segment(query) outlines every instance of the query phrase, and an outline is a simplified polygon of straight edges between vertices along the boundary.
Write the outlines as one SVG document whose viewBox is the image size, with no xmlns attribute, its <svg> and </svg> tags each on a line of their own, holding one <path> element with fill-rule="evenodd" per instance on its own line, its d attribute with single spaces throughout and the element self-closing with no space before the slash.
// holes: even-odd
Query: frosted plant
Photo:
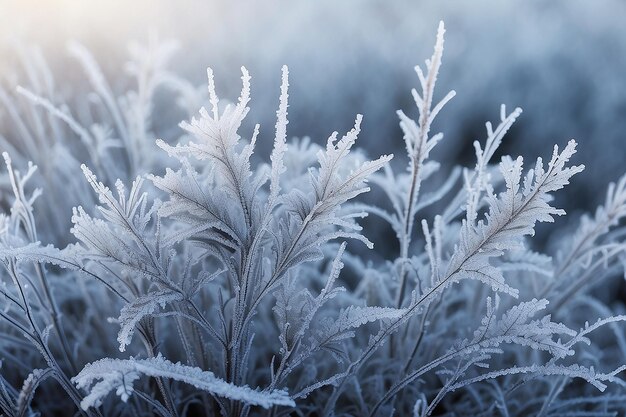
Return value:
<svg viewBox="0 0 626 417">
<path fill-rule="evenodd" d="M 431 125 L 455 92 L 438 101 L 435 88 L 443 57 L 444 25 L 440 24 L 432 57 L 416 70 L 420 88 L 412 91 L 419 119 L 398 111 L 408 159 L 407 172 L 393 172 L 390 154 L 371 160 L 355 147 L 363 118 L 358 114 L 349 133 L 332 133 L 323 148 L 307 139 L 288 141 L 288 69 L 283 67 L 272 151 L 268 162 L 259 162 L 253 152 L 266 135 L 258 125 L 244 134 L 251 96 L 251 76 L 243 67 L 240 99 L 226 105 L 218 98 L 212 70 L 208 70 L 208 108 L 181 125 L 182 137 L 156 140 L 149 126 L 154 116 L 149 98 L 160 84 L 176 89 L 186 109 L 203 97 L 191 85 L 163 70 L 152 72 L 149 62 L 161 69 L 171 47 L 133 48 L 129 71 L 138 81 L 138 90 L 116 97 L 87 49 L 74 44 L 71 49 L 87 71 L 103 120 L 84 118 L 37 90 L 19 89 L 37 118 L 46 116 L 53 129 L 69 129 L 85 147 L 74 154 L 64 142 L 57 143 L 70 162 L 61 172 L 84 175 L 67 186 L 76 191 L 91 188 L 71 211 L 71 238 L 50 227 L 38 232 L 36 201 L 47 189 L 31 188 L 31 182 L 40 184 L 34 164 L 21 176 L 5 152 L 11 211 L 0 218 L 0 255 L 2 259 L 2 378 L 0 382 L 0 405 L 7 416 L 49 414 L 182 416 L 187 415 L 435 415 L 607 415 L 624 411 L 624 306 L 611 305 L 594 287 L 623 273 L 625 254 L 626 176 L 608 188 L 606 203 L 574 232 L 560 233 L 555 254 L 536 252 L 530 242 L 537 222 L 551 222 L 565 212 L 553 206 L 552 199 L 584 166 L 569 163 L 577 149 L 574 141 L 525 167 L 523 157 L 493 160 L 509 128 L 522 113 L 501 107 L 498 125 L 486 124 L 486 141 L 475 141 L 476 165 L 472 168 L 456 168 L 440 183 L 435 179 L 442 166 L 428 157 L 444 135 L 431 133 Z M 369 213 L 396 234 L 399 253 L 384 262 L 374 261 L 359 246 L 376 251 L 359 220 Z M 389 200 L 369 204 L 361 199 L 371 181 Z M 12 107 L 13 118 L 22 134 L 29 135 L 21 108 Z M 60 187 L 66 176 L 48 177 Z M 62 249 L 53 245 L 72 241 Z"/>
<path fill-rule="evenodd" d="M 88 365 L 72 380 L 80 387 L 89 388 L 90 394 L 82 400 L 81 405 L 84 409 L 101 404 L 101 398 L 114 389 L 125 403 L 133 391 L 133 381 L 139 378 L 140 374 L 158 377 L 165 377 L 187 383 L 218 396 L 232 399 L 268 408 L 274 405 L 293 406 L 294 403 L 285 391 L 275 391 L 266 393 L 258 392 L 247 387 L 238 387 L 217 378 L 210 371 L 202 371 L 197 368 L 172 363 L 160 356 L 151 359 L 137 360 L 123 360 L 103 359 Z M 94 385 L 91 387 L 93 381 L 102 379 Z M 157 404 L 154 408 L 160 408 Z"/>
</svg>

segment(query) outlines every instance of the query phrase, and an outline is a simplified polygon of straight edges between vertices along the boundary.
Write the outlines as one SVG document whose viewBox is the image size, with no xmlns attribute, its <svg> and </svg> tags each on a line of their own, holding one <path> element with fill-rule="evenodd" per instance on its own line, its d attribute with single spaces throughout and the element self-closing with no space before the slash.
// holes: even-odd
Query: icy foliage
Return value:
<svg viewBox="0 0 626 417">
<path fill-rule="evenodd" d="M 141 360 L 133 359 L 125 360 L 103 359 L 87 365 L 72 381 L 79 387 L 86 388 L 91 392 L 80 402 L 83 409 L 100 405 L 102 400 L 110 391 L 115 390 L 117 394 L 125 403 L 133 391 L 133 382 L 143 374 L 154 377 L 163 377 L 187 383 L 192 385 L 199 389 L 207 391 L 214 395 L 268 408 L 274 405 L 293 406 L 294 403 L 285 391 L 261 392 L 245 387 L 237 387 L 218 378 L 211 372 L 169 361 L 160 356 L 154 358 Z M 94 381 L 98 381 L 93 385 Z"/>
<path fill-rule="evenodd" d="M 2 199 L 8 211 L 0 217 L 0 255 L 2 275 L 0 406 L 5 416 L 46 415 L 234 415 L 413 415 L 506 416 L 609 415 L 626 412 L 624 307 L 607 301 L 594 287 L 612 285 L 623 276 L 626 259 L 626 176 L 608 187 L 606 202 L 592 217 L 583 217 L 578 228 L 558 230 L 556 252 L 539 253 L 531 241 L 537 222 L 550 222 L 565 214 L 552 200 L 584 167 L 571 164 L 577 142 L 555 147 L 548 159 L 525 164 L 522 157 L 493 160 L 505 136 L 522 111 L 501 107 L 497 126 L 486 123 L 486 141 L 475 141 L 476 166 L 447 171 L 428 157 L 444 135 L 430 133 L 434 121 L 455 93 L 440 96 L 435 88 L 443 59 L 445 29 L 440 23 L 432 57 L 416 70 L 419 87 L 411 92 L 417 109 L 398 111 L 408 163 L 405 171 L 393 172 L 390 154 L 371 159 L 356 147 L 363 116 L 356 115 L 353 128 L 343 135 L 333 132 L 323 148 L 306 139 L 288 140 L 289 72 L 284 66 L 273 135 L 256 125 L 247 132 L 252 76 L 242 67 L 240 99 L 232 103 L 219 99 L 211 69 L 206 96 L 162 68 L 171 47 L 134 48 L 129 73 L 139 80 L 138 89 L 117 97 L 88 49 L 76 44 L 70 49 L 85 70 L 94 90 L 86 108 L 67 105 L 25 86 L 17 91 L 29 101 L 7 109 L 25 140 L 6 149 L 19 155 L 14 164 L 6 151 Z M 177 140 L 157 139 L 151 128 L 153 94 L 163 85 L 172 89 L 185 110 L 207 99 L 199 114 L 182 123 Z M 368 214 L 396 234 L 398 254 L 382 262 L 373 244 L 360 220 Z M 265 163 L 254 152 L 259 141 L 273 142 L 273 150 Z M 364 196 L 372 183 L 387 198 L 371 203 Z M 43 176 L 32 163 L 19 170 L 29 151 L 44 165 Z M 53 142 L 54 164 L 42 156 L 41 141 Z M 47 196 L 47 185 L 63 194 Z"/>
</svg>

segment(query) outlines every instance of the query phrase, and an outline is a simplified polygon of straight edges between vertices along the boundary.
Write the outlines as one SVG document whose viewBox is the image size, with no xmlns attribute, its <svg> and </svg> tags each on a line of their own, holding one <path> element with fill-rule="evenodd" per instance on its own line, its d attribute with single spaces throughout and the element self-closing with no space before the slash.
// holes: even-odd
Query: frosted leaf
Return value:
<svg viewBox="0 0 626 417">
<path fill-rule="evenodd" d="M 350 306 L 342 311 L 337 319 L 335 320 L 319 334 L 318 339 L 321 340 L 323 345 L 339 341 L 348 337 L 352 337 L 353 331 L 366 324 L 380 320 L 386 320 L 399 319 L 406 313 L 406 309 L 400 309 L 385 307 L 364 307 Z"/>
<path fill-rule="evenodd" d="M 449 262 L 446 275 L 451 282 L 465 278 L 477 279 L 489 285 L 496 291 L 502 291 L 517 297 L 518 291 L 505 284 L 502 273 L 499 269 L 489 266 L 489 258 L 502 255 L 502 251 L 523 248 L 523 236 L 534 234 L 534 226 L 537 221 L 552 221 L 552 216 L 565 214 L 562 210 L 556 209 L 549 205 L 550 193 L 559 189 L 566 185 L 571 177 L 582 170 L 582 166 L 567 167 L 566 164 L 575 151 L 576 142 L 570 141 L 565 149 L 559 154 L 557 146 L 546 171 L 539 158 L 535 167 L 526 174 L 526 180 L 521 185 L 522 171 L 522 158 L 513 161 L 505 158 L 501 164 L 501 171 L 506 183 L 506 190 L 498 197 L 491 195 L 489 199 L 489 208 L 484 221 L 479 221 L 476 225 L 464 220 L 461 232 L 459 246 Z"/>
<path fill-rule="evenodd" d="M 126 347 L 131 341 L 137 324 L 144 318 L 154 313 L 159 307 L 164 309 L 166 305 L 183 299 L 182 293 L 168 289 L 163 289 L 149 293 L 134 300 L 122 308 L 118 321 L 121 327 L 117 339 L 120 344 L 119 348 L 121 352 L 125 351 Z"/>
<path fill-rule="evenodd" d="M 346 289 L 341 287 L 337 288 L 334 287 L 335 282 L 338 277 L 343 266 L 341 259 L 347 243 L 343 242 L 341 245 L 337 254 L 331 265 L 329 276 L 325 285 L 316 298 L 307 289 L 297 290 L 296 285 L 296 280 L 289 278 L 285 281 L 278 291 L 275 292 L 276 304 L 273 309 L 278 322 L 278 327 L 281 331 L 280 339 L 283 344 L 283 349 L 288 350 L 293 346 L 295 340 L 301 340 L 307 332 L 313 322 L 315 316 L 324 304 Z"/>
<path fill-rule="evenodd" d="M 80 373 L 71 379 L 79 389 L 85 389 L 90 393 L 81 400 L 81 406 L 84 410 L 99 406 L 104 398 L 114 389 L 124 402 L 133 394 L 133 383 L 143 375 L 166 378 L 186 383 L 217 396 L 243 402 L 247 404 L 269 408 L 274 405 L 295 406 L 294 402 L 284 390 L 261 391 L 253 389 L 247 386 L 236 386 L 217 377 L 211 372 L 202 370 L 198 368 L 170 362 L 159 354 L 157 357 L 148 359 L 130 359 L 126 360 L 106 358 L 86 365 Z"/>
<path fill-rule="evenodd" d="M 335 132 L 327 141 L 326 151 L 318 151 L 319 170 L 310 172 L 310 179 L 314 192 L 308 195 L 296 189 L 282 198 L 288 213 L 294 214 L 292 226 L 284 229 L 285 233 L 278 237 L 278 250 L 280 254 L 277 268 L 280 273 L 302 262 L 318 259 L 319 249 L 321 245 L 332 239 L 345 238 L 360 240 L 370 247 L 371 243 L 359 233 L 360 229 L 354 219 L 365 214 L 344 204 L 370 189 L 364 184 L 370 175 L 383 167 L 393 156 L 385 155 L 373 161 L 363 162 L 346 174 L 341 172 L 341 167 L 349 158 L 349 152 L 356 140 L 360 129 L 361 115 L 358 115 L 353 129 L 339 140 Z"/>
<path fill-rule="evenodd" d="M 25 416 L 35 394 L 37 387 L 46 379 L 53 376 L 54 371 L 50 368 L 45 369 L 35 369 L 30 373 L 24 382 L 18 396 L 15 408 L 16 416 Z"/>
<path fill-rule="evenodd" d="M 274 203 L 280 192 L 280 176 L 286 169 L 283 161 L 284 155 L 287 150 L 286 142 L 288 118 L 287 119 L 288 97 L 288 68 L 283 65 L 282 72 L 282 77 L 280 101 L 279 108 L 277 111 L 276 134 L 273 151 L 270 158 L 272 163 L 270 183 L 270 205 Z"/>
<path fill-rule="evenodd" d="M 451 386 L 449 391 L 453 391 L 460 388 L 477 382 L 496 378 L 507 375 L 526 374 L 532 374 L 549 376 L 554 375 L 565 376 L 571 378 L 580 378 L 597 388 L 601 392 L 605 390 L 607 386 L 605 382 L 617 382 L 617 378 L 611 374 L 597 373 L 594 369 L 581 366 L 576 364 L 567 366 L 550 364 L 544 365 L 518 366 L 486 373 L 470 379 L 462 381 Z"/>
<path fill-rule="evenodd" d="M 38 262 L 52 264 L 67 269 L 76 270 L 81 268 L 80 262 L 75 255 L 71 246 L 63 250 L 60 250 L 51 245 L 43 246 L 38 242 L 17 248 L 0 249 L 0 256 L 12 256 L 19 260 L 24 261 Z"/>
<path fill-rule="evenodd" d="M 560 341 L 560 337 L 564 335 L 569 336 L 575 336 L 576 332 L 562 324 L 551 321 L 550 316 L 545 316 L 537 320 L 530 320 L 548 305 L 548 301 L 544 299 L 540 300 L 534 299 L 513 306 L 498 319 L 494 316 L 498 303 L 498 297 L 496 297 L 496 308 L 492 307 L 490 297 L 488 301 L 487 315 L 482 319 L 482 324 L 474 333 L 473 341 L 465 340 L 461 346 L 468 346 L 472 344 L 477 344 L 483 347 L 496 347 L 502 344 L 514 344 L 548 352 L 554 357 L 560 359 L 575 353 L 568 345 Z"/>
<path fill-rule="evenodd" d="M 215 176 L 220 179 L 230 195 L 236 196 L 243 212 L 247 228 L 252 227 L 252 222 L 255 193 L 255 186 L 251 180 L 252 175 L 250 161 L 256 140 L 257 128 L 250 142 L 237 152 L 240 137 L 237 132 L 249 110 L 247 106 L 250 99 L 250 76 L 246 69 L 242 67 L 242 90 L 238 103 L 234 106 L 227 106 L 220 116 L 217 106 L 218 98 L 212 85 L 210 89 L 211 101 L 213 105 L 213 113 L 209 114 L 203 107 L 200 111 L 200 118 L 193 118 L 189 123 L 185 122 L 181 123 L 181 127 L 198 139 L 198 143 L 192 142 L 186 145 L 179 145 L 167 149 L 170 154 L 176 156 L 189 155 L 200 160 L 211 160 L 214 164 Z M 212 80 L 212 72 L 209 71 L 209 79 Z"/>
<path fill-rule="evenodd" d="M 240 226 L 243 221 L 243 212 L 235 210 L 231 196 L 217 189 L 209 193 L 202 189 L 202 185 L 196 173 L 189 164 L 185 163 L 182 170 L 174 171 L 168 168 L 163 177 L 153 176 L 149 177 L 155 186 L 169 194 L 169 200 L 163 203 L 159 208 L 159 216 L 179 218 L 186 214 L 199 218 L 203 222 L 212 222 L 213 228 L 236 240 L 242 240 L 246 230 Z"/>
</svg>

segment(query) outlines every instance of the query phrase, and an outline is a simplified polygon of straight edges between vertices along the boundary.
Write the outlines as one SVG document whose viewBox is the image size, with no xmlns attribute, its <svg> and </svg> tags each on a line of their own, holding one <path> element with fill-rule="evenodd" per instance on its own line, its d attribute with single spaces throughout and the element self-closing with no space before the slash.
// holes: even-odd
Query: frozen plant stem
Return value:
<svg viewBox="0 0 626 417">
<path fill-rule="evenodd" d="M 422 179 L 421 172 L 424 163 L 430 152 L 442 137 L 442 133 L 429 138 L 430 128 L 435 117 L 448 101 L 454 97 L 455 92 L 451 91 L 432 109 L 433 96 L 438 74 L 442 61 L 445 28 L 443 22 L 440 22 L 434 52 L 430 60 L 426 60 L 426 76 L 418 65 L 415 69 L 422 89 L 421 96 L 416 90 L 412 90 L 414 99 L 419 111 L 419 123 L 417 124 L 402 112 L 398 111 L 401 126 L 404 132 L 405 143 L 410 161 L 410 183 L 402 219 L 403 230 L 400 236 L 400 258 L 399 287 L 396 299 L 396 308 L 400 308 L 405 300 L 407 281 L 407 272 L 406 265 L 408 261 L 410 245 L 413 233 L 416 212 L 415 208 L 417 203 Z"/>
</svg>

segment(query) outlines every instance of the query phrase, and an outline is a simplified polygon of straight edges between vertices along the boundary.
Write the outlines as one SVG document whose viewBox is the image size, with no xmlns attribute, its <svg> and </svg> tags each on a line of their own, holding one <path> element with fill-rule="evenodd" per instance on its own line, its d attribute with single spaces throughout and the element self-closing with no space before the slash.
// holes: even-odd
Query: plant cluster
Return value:
<svg viewBox="0 0 626 417">
<path fill-rule="evenodd" d="M 525 168 L 522 157 L 493 161 L 504 136 L 522 111 L 501 109 L 498 125 L 486 124 L 486 140 L 474 142 L 476 166 L 452 170 L 445 181 L 434 181 L 441 167 L 428 156 L 444 135 L 431 133 L 431 126 L 454 92 L 437 101 L 435 87 L 443 56 L 444 28 L 440 23 L 433 55 L 416 71 L 420 88 L 412 90 L 418 117 L 398 112 L 408 159 L 407 171 L 393 172 L 390 154 L 371 160 L 355 147 L 363 117 L 357 115 L 352 131 L 332 134 L 323 147 L 305 139 L 288 142 L 288 70 L 284 66 L 270 161 L 260 163 L 254 155 L 256 140 L 264 140 L 258 125 L 242 134 L 250 100 L 250 74 L 242 67 L 242 91 L 237 103 L 221 104 L 209 69 L 208 108 L 181 125 L 184 135 L 174 140 L 154 140 L 152 99 L 157 89 L 168 87 L 186 112 L 206 98 L 192 86 L 164 69 L 170 46 L 134 47 L 130 70 L 138 87 L 116 97 L 89 51 L 76 44 L 71 49 L 86 71 L 95 91 L 75 108 L 54 102 L 53 83 L 41 59 L 32 60 L 32 88 L 18 88 L 22 102 L 0 89 L 0 98 L 18 142 L 0 137 L 7 169 L 2 199 L 11 209 L 0 218 L 0 256 L 2 263 L 0 350 L 1 359 L 0 406 L 5 416 L 55 415 L 117 416 L 254 415 L 400 415 L 605 416 L 626 411 L 624 307 L 594 290 L 622 274 L 626 250 L 626 175 L 609 187 L 605 204 L 573 230 L 558 231 L 558 252 L 546 254 L 533 251 L 531 239 L 537 222 L 551 222 L 565 212 L 553 206 L 552 197 L 584 168 L 569 163 L 577 148 L 574 140 Z M 395 233 L 400 253 L 384 262 L 374 262 L 348 247 L 359 245 L 375 250 L 359 220 L 369 214 Z M 358 197 L 371 189 L 368 182 L 386 197 L 373 205 Z M 33 163 L 20 172 L 9 155 L 21 164 L 31 156 L 44 172 L 41 176 Z"/>
</svg>

